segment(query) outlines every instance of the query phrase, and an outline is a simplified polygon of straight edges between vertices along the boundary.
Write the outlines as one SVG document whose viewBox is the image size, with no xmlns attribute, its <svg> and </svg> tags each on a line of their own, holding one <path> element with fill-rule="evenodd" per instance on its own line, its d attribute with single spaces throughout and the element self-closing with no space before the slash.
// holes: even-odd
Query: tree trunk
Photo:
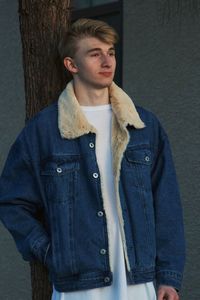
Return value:
<svg viewBox="0 0 200 300">
<path fill-rule="evenodd" d="M 60 60 L 57 48 L 62 34 L 68 29 L 70 16 L 70 0 L 19 0 L 19 12 L 20 28 L 23 52 L 23 61 L 25 85 L 26 109 L 27 120 L 43 108 L 55 100 L 57 100 L 58 95 L 65 85 L 67 81 L 67 76 L 64 72 L 64 68 L 62 63 Z"/>
<path fill-rule="evenodd" d="M 69 79 L 64 72 L 64 68 L 62 63 L 60 60 L 57 48 L 60 39 L 64 32 L 68 30 L 70 15 L 70 9 L 69 11 L 70 0 L 19 0 L 19 16 L 23 55 L 23 60 L 25 87 L 26 109 L 26 119 L 30 118 L 43 108 L 58 98 L 58 96 L 66 84 Z M 31 266 L 32 300 L 46 300 L 51 299 L 52 288 L 49 282 L 47 269 L 40 262 L 33 262 Z M 42 222 L 42 213 L 38 217 Z"/>
</svg>

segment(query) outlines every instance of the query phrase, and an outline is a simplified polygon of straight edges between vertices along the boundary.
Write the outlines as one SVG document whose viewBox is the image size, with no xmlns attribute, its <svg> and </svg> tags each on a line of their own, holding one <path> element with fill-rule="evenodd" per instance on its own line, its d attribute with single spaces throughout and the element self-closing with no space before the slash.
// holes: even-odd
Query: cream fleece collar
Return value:
<svg viewBox="0 0 200 300">
<path fill-rule="evenodd" d="M 67 84 L 67 86 L 61 94 L 58 101 L 58 125 L 60 133 L 63 138 L 72 139 L 91 132 L 95 133 L 96 131 L 94 127 L 90 124 L 88 122 L 83 112 L 82 111 L 74 93 L 73 80 Z M 113 82 L 109 88 L 110 99 L 113 111 L 120 126 L 125 129 L 128 124 L 133 126 L 137 129 L 145 128 L 145 125 L 139 116 L 134 104 L 127 94 Z"/>
</svg>

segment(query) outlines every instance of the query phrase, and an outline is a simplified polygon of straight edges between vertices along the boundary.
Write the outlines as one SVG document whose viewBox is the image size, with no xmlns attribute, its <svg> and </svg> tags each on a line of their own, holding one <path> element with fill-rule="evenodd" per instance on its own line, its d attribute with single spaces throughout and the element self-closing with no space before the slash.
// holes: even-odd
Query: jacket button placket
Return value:
<svg viewBox="0 0 200 300">
<path fill-rule="evenodd" d="M 100 248 L 100 254 L 104 256 L 104 255 L 108 254 L 107 253 L 106 249 L 102 248 L 101 250 Z M 104 212 L 102 211 L 98 211 L 97 213 L 98 217 L 102 217 L 104 216 Z M 99 176 L 100 175 L 96 172 L 95 172 L 92 174 L 93 178 L 97 179 Z M 90 141 L 89 146 L 92 150 L 95 146 L 96 145 L 92 142 L 91 143 Z M 104 280 L 105 283 L 107 283 L 111 280 L 110 279 L 109 277 L 105 277 Z"/>
</svg>

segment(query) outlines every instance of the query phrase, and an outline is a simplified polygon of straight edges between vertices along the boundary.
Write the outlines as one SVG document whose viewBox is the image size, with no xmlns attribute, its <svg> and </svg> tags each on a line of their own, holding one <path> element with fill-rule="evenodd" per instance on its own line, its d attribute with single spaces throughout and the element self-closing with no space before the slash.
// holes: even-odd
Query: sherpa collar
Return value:
<svg viewBox="0 0 200 300">
<path fill-rule="evenodd" d="M 64 90 L 61 94 L 58 101 L 58 126 L 62 137 L 64 138 L 71 139 L 76 138 L 82 135 L 92 132 L 96 133 L 95 128 L 90 124 L 88 122 L 78 102 L 74 93 L 73 82 L 74 81 L 70 81 Z M 124 128 L 129 124 L 135 127 L 136 129 L 140 129 L 145 127 L 145 125 L 139 116 L 134 104 L 127 94 L 113 82 L 109 88 L 109 92 L 112 109 L 120 126 Z"/>
</svg>

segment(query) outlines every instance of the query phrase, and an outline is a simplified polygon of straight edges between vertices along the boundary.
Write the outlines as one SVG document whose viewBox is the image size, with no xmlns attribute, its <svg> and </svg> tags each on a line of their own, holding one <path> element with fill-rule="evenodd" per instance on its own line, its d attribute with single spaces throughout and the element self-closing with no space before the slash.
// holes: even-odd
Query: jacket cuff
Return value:
<svg viewBox="0 0 200 300">
<path fill-rule="evenodd" d="M 162 270 L 164 271 L 157 271 L 156 276 L 156 284 L 158 288 L 161 285 L 165 285 L 174 287 L 175 289 L 179 291 L 181 287 L 182 280 L 182 276 L 183 277 L 181 273 L 174 271 L 166 270 Z"/>
<path fill-rule="evenodd" d="M 34 242 L 32 246 L 31 247 L 32 252 L 37 259 L 44 264 L 45 264 L 46 257 L 50 246 L 50 242 L 48 238 L 46 237 L 41 237 L 41 238 Z"/>
</svg>

